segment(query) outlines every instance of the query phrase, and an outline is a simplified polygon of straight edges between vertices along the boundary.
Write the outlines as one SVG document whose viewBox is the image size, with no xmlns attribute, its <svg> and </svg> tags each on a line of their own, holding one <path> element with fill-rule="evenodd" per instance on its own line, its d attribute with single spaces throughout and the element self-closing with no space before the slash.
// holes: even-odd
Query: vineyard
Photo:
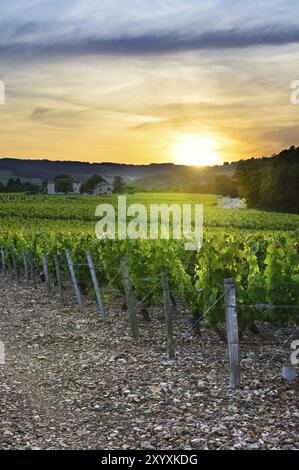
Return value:
<svg viewBox="0 0 299 470">
<path fill-rule="evenodd" d="M 54 256 L 58 255 L 61 272 L 69 272 L 64 250 L 69 250 L 74 263 L 80 289 L 85 295 L 94 296 L 92 281 L 86 259 L 86 252 L 90 252 L 96 268 L 96 273 L 101 290 L 110 285 L 122 291 L 122 278 L 117 275 L 122 257 L 127 257 L 133 292 L 139 302 L 146 297 L 146 305 L 156 304 L 162 297 L 162 288 L 159 282 L 161 270 L 167 270 L 172 297 L 180 297 L 195 315 L 204 314 L 204 323 L 215 326 L 224 320 L 223 300 L 217 301 L 223 293 L 223 279 L 234 278 L 237 286 L 239 324 L 242 329 L 252 325 L 254 321 L 286 322 L 297 319 L 299 304 L 299 216 L 255 211 L 227 211 L 218 206 L 217 196 L 189 194 L 142 194 L 128 195 L 128 203 L 137 202 L 147 206 L 151 203 L 202 203 L 204 207 L 204 245 L 198 252 L 185 251 L 183 241 L 115 240 L 97 240 L 94 232 L 96 223 L 95 208 L 102 202 L 116 204 L 116 197 L 64 196 L 55 197 L 41 196 L 29 196 L 21 194 L 2 195 L 0 199 L 0 241 L 8 266 L 13 266 L 12 249 L 15 255 L 19 269 L 23 269 L 24 254 L 30 253 L 33 265 L 39 271 L 43 270 L 42 254 L 46 253 L 49 273 L 55 273 Z"/>
<path fill-rule="evenodd" d="M 0 346 L 5 346 L 5 364 L 0 367 L 0 449 L 142 449 L 146 450 L 199 449 L 298 449 L 296 430 L 297 409 L 295 380 L 288 382 L 281 377 L 281 369 L 290 359 L 290 342 L 298 338 L 296 324 L 299 308 L 299 216 L 243 210 L 222 209 L 216 196 L 180 194 L 136 194 L 128 196 L 128 203 L 179 203 L 204 203 L 204 244 L 198 251 L 185 251 L 184 240 L 97 240 L 95 233 L 97 204 L 111 202 L 116 207 L 116 197 L 58 196 L 51 197 L 17 194 L 0 197 L 0 263 L 1 331 Z"/>
</svg>

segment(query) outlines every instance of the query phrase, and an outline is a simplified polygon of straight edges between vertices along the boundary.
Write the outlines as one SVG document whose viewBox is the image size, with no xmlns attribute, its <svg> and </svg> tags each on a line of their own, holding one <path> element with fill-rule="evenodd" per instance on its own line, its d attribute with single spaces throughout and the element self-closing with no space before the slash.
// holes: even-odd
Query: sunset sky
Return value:
<svg viewBox="0 0 299 470">
<path fill-rule="evenodd" d="M 253 156 L 269 155 L 291 145 L 299 145 L 299 107 L 290 103 L 291 83 L 299 78 L 299 0 L 209 0 L 25 0 L 0 0 L 0 78 L 6 86 L 6 103 L 0 106 L 0 157 L 47 158 L 57 160 L 108 161 L 134 163 L 167 162 L 194 164 L 212 164 Z"/>
</svg>

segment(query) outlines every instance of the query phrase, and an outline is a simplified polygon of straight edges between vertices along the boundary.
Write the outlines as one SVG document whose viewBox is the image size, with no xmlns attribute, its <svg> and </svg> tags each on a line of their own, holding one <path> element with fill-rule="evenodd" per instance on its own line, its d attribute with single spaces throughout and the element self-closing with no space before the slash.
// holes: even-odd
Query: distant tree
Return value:
<svg viewBox="0 0 299 470">
<path fill-rule="evenodd" d="M 241 197 L 244 197 L 249 207 L 268 210 L 299 213 L 299 147 L 292 146 L 288 149 L 284 150 L 277 155 L 267 158 L 245 160 L 238 163 L 235 175 L 235 181 Z"/>
<path fill-rule="evenodd" d="M 35 193 L 40 192 L 40 188 L 41 189 L 39 185 L 30 183 L 31 182 L 25 182 L 27 183 L 23 183 L 23 188 L 25 192 L 33 192 Z"/>
<path fill-rule="evenodd" d="M 184 187 L 184 192 L 188 192 L 202 194 L 211 194 L 215 192 L 214 187 L 212 184 L 197 184 L 188 187 Z"/>
<path fill-rule="evenodd" d="M 101 177 L 103 176 L 97 175 L 96 174 L 92 176 L 82 185 L 82 192 L 85 193 L 89 193 L 93 191 L 99 183 L 106 181 Z"/>
<path fill-rule="evenodd" d="M 40 188 L 39 187 L 38 185 L 33 184 L 29 182 L 22 182 L 18 177 L 15 181 L 13 178 L 9 178 L 7 182 L 6 187 L 3 189 L 7 192 L 38 192 Z"/>
<path fill-rule="evenodd" d="M 70 175 L 66 174 L 60 174 L 54 177 L 54 179 L 55 183 L 58 180 L 62 179 L 66 179 L 67 178 L 73 180 L 73 179 Z"/>
<path fill-rule="evenodd" d="M 135 194 L 133 193 L 137 192 L 137 190 L 135 186 L 133 185 L 126 185 L 125 190 L 127 194 Z"/>
<path fill-rule="evenodd" d="M 20 179 L 18 177 L 15 181 L 13 178 L 9 178 L 6 185 L 6 191 L 9 192 L 22 192 L 24 191 L 22 183 Z"/>
<path fill-rule="evenodd" d="M 2 193 L 6 191 L 5 185 L 1 182 L 0 183 L 0 193 Z"/>
<path fill-rule="evenodd" d="M 236 194 L 236 189 L 234 183 L 232 179 L 226 175 L 221 174 L 217 176 L 214 180 L 214 185 L 213 183 L 214 191 L 215 193 L 220 195 L 227 196 L 235 196 Z"/>
<path fill-rule="evenodd" d="M 67 175 L 59 175 L 54 178 L 55 186 L 55 191 L 58 193 L 65 193 L 72 192 L 73 190 L 73 179 L 71 176 Z"/>
<path fill-rule="evenodd" d="M 9 178 L 6 184 L 6 190 L 9 191 L 10 191 L 10 187 L 11 189 L 16 184 L 14 179 L 13 178 Z"/>
<path fill-rule="evenodd" d="M 115 193 L 123 193 L 125 188 L 125 184 L 122 177 L 121 176 L 117 176 L 114 178 L 113 191 Z"/>
<path fill-rule="evenodd" d="M 299 161 L 297 164 L 293 165 L 287 169 L 287 179 L 288 183 L 287 187 L 282 190 L 283 194 L 285 190 L 286 204 L 290 212 L 299 213 Z"/>
</svg>

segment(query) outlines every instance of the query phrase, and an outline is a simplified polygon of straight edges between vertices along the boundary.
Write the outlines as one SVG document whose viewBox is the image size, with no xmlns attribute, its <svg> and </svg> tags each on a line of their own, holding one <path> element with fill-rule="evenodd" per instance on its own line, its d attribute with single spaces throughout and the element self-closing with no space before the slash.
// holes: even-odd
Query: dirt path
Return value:
<svg viewBox="0 0 299 470">
<path fill-rule="evenodd" d="M 220 201 L 220 205 L 225 209 L 244 209 L 245 207 L 244 201 L 242 199 L 238 198 L 225 198 L 224 200 Z"/>
<path fill-rule="evenodd" d="M 184 316 L 177 314 L 175 318 L 175 329 L 178 339 L 176 361 L 170 362 L 165 358 L 164 327 L 156 310 L 151 311 L 153 321 L 149 324 L 141 324 L 142 339 L 135 343 L 131 340 L 128 326 L 120 307 L 122 302 L 115 301 L 108 311 L 112 322 L 105 326 L 100 323 L 97 309 L 93 303 L 87 303 L 87 314 L 80 315 L 76 307 L 60 307 L 57 298 L 49 300 L 40 285 L 37 294 L 27 285 L 20 285 L 0 276 L 0 339 L 5 343 L 6 357 L 5 365 L 0 365 L 0 449 L 86 449 L 90 448 L 113 449 L 213 449 L 272 448 L 295 449 L 297 445 L 295 424 L 298 417 L 296 398 L 296 384 L 284 384 L 280 377 L 281 363 L 273 363 L 269 368 L 259 361 L 260 355 L 271 351 L 273 346 L 250 345 L 242 347 L 242 390 L 232 391 L 227 388 L 227 368 L 226 349 L 212 333 L 204 332 L 202 339 L 182 339 L 182 333 L 189 327 Z M 280 333 L 273 331 L 273 340 Z"/>
</svg>

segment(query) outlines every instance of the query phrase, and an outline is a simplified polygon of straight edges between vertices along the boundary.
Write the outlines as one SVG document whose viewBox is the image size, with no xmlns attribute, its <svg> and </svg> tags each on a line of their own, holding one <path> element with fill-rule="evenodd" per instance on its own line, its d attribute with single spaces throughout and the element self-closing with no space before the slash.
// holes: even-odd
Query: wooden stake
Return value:
<svg viewBox="0 0 299 470">
<path fill-rule="evenodd" d="M 54 260 L 56 275 L 57 282 L 59 295 L 60 301 L 64 306 L 65 303 L 64 295 L 63 293 L 63 289 L 60 272 L 59 259 L 57 255 L 55 253 L 54 258 Z"/>
<path fill-rule="evenodd" d="M 5 261 L 5 253 L 3 248 L 1 245 L 1 251 L 2 267 L 2 271 L 4 275 L 6 270 Z"/>
<path fill-rule="evenodd" d="M 97 299 L 100 311 L 100 313 L 101 317 L 104 322 L 107 322 L 107 318 L 105 309 L 101 294 L 99 288 L 99 286 L 95 268 L 92 258 L 91 254 L 90 252 L 86 252 L 86 254 L 90 271 Z"/>
<path fill-rule="evenodd" d="M 51 288 L 50 279 L 47 262 L 47 258 L 46 253 L 42 253 L 43 272 L 44 274 L 44 275 L 47 288 L 48 295 L 52 294 L 51 293 Z"/>
<path fill-rule="evenodd" d="M 172 312 L 173 311 L 172 304 L 170 296 L 168 276 L 165 270 L 161 272 L 161 277 L 163 292 L 164 304 L 166 324 L 167 336 L 167 351 L 169 359 L 173 359 L 175 356 L 174 344 L 173 335 Z"/>
<path fill-rule="evenodd" d="M 240 362 L 239 341 L 238 326 L 237 311 L 236 292 L 236 288 L 234 279 L 224 279 L 224 288 L 225 310 L 226 317 L 227 339 L 229 359 L 230 377 L 230 388 L 236 388 L 240 386 Z"/>
<path fill-rule="evenodd" d="M 24 265 L 24 271 L 25 279 L 28 283 L 29 279 L 29 274 L 27 258 L 25 252 L 22 252 L 23 261 Z"/>
<path fill-rule="evenodd" d="M 133 294 L 129 271 L 127 260 L 126 258 L 121 258 L 121 269 L 123 280 L 125 294 L 127 307 L 128 317 L 131 329 L 131 333 L 133 338 L 137 339 L 139 336 L 139 330 L 137 317 L 136 312 L 136 302 Z"/>
<path fill-rule="evenodd" d="M 36 280 L 34 268 L 32 256 L 32 254 L 30 250 L 28 250 L 27 253 L 27 255 L 29 266 L 31 278 L 33 285 L 34 289 L 37 289 L 37 285 Z"/>
<path fill-rule="evenodd" d="M 74 269 L 73 263 L 71 257 L 69 250 L 67 250 L 65 251 L 69 269 L 74 288 L 76 297 L 81 313 L 84 313 L 84 307 L 82 299 L 81 294 L 79 287 Z"/>
<path fill-rule="evenodd" d="M 19 279 L 17 263 L 14 249 L 10 245 L 9 249 L 11 254 L 13 266 L 14 271 L 16 280 L 18 281 Z"/>
</svg>

